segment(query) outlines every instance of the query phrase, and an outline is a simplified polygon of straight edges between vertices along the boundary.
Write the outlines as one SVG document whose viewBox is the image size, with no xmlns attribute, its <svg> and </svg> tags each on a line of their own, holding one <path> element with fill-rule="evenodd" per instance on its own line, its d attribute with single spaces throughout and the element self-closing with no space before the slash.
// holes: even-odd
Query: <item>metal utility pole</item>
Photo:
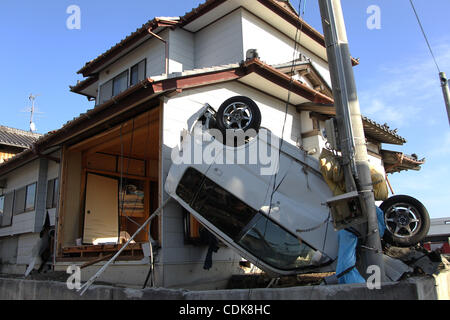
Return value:
<svg viewBox="0 0 450 320">
<path fill-rule="evenodd" d="M 446 75 L 444 72 L 440 72 L 440 79 L 443 91 L 444 97 L 445 102 L 448 116 L 449 124 L 450 126 L 450 93 L 449 89 L 448 82 Z"/>
<path fill-rule="evenodd" d="M 347 192 L 357 191 L 362 195 L 363 209 L 368 218 L 367 225 L 361 224 L 358 229 L 361 233 L 366 248 L 362 255 L 363 272 L 362 276 L 368 276 L 365 272 L 368 266 L 376 265 L 380 268 L 382 280 L 384 280 L 384 268 L 381 244 L 374 196 L 368 159 L 368 155 L 360 108 L 353 71 L 343 14 L 340 0 L 319 0 L 321 14 L 333 90 L 334 101 L 336 109 L 336 117 L 345 174 Z"/>
</svg>

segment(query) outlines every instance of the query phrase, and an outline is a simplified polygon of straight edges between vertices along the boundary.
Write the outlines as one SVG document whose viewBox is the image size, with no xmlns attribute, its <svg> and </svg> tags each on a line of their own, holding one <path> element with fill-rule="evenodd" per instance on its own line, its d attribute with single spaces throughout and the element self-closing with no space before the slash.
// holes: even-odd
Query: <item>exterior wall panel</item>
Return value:
<svg viewBox="0 0 450 320">
<path fill-rule="evenodd" d="M 240 62 L 244 59 L 242 31 L 242 20 L 241 9 L 234 12 L 199 31 L 195 35 L 195 68 L 200 68 L 223 65 L 227 64 Z"/>
</svg>

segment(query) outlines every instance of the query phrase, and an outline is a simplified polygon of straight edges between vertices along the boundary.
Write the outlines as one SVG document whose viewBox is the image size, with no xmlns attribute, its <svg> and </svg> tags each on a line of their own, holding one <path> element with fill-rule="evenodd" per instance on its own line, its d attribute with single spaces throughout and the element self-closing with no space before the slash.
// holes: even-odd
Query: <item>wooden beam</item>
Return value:
<svg viewBox="0 0 450 320">
<path fill-rule="evenodd" d="M 321 135 L 321 134 L 320 130 L 316 129 L 313 130 L 305 133 L 304 132 L 301 136 L 303 140 L 304 139 L 310 137 Z"/>
<path fill-rule="evenodd" d="M 335 105 L 323 104 L 319 104 L 310 102 L 306 102 L 296 106 L 297 110 L 302 111 L 310 111 L 322 114 L 329 115 L 336 115 L 336 110 L 334 106 Z"/>
<path fill-rule="evenodd" d="M 82 151 L 87 148 L 87 146 L 94 144 L 98 141 L 102 141 L 106 137 L 111 136 L 109 135 L 119 134 L 121 125 L 118 126 L 86 139 L 76 144 L 69 147 L 68 151 Z M 134 119 L 135 123 L 144 120 L 149 119 L 151 120 L 146 122 L 148 125 L 153 123 L 158 120 L 159 112 L 158 107 L 140 115 Z M 131 130 L 131 120 L 127 120 L 129 121 L 124 122 L 124 127 L 126 124 L 127 129 Z"/>
</svg>

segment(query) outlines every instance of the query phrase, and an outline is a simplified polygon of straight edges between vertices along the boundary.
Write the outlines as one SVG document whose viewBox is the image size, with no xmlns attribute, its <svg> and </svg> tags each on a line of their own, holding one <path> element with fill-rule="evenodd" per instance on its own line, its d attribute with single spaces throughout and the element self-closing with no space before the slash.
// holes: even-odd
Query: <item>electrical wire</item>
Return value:
<svg viewBox="0 0 450 320">
<path fill-rule="evenodd" d="M 426 42 L 430 52 L 435 64 L 438 71 L 440 73 L 441 71 L 438 64 L 429 41 L 422 24 L 420 18 L 414 5 L 413 0 L 409 0 L 415 15 L 421 30 Z"/>
</svg>

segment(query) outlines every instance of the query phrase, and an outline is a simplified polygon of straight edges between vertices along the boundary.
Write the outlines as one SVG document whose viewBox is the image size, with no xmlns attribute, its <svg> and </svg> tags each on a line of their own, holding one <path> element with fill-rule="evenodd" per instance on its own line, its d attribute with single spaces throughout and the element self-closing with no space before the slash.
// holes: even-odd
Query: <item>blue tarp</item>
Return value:
<svg viewBox="0 0 450 320">
<path fill-rule="evenodd" d="M 346 230 L 341 230 L 338 234 L 339 248 L 338 255 L 338 259 L 336 273 L 340 284 L 361 283 L 365 283 L 365 280 L 360 274 L 355 267 L 356 263 L 356 249 L 358 242 L 358 237 L 353 233 Z M 380 236 L 383 237 L 386 227 L 384 220 L 384 213 L 380 208 L 376 207 Z"/>
</svg>

